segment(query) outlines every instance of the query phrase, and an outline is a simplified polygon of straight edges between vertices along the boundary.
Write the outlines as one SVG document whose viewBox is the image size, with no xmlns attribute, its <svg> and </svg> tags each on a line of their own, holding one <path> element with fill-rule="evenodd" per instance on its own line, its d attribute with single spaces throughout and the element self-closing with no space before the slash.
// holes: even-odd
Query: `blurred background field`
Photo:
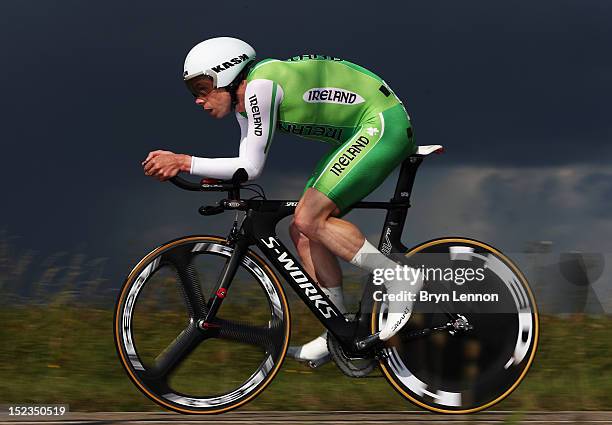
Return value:
<svg viewBox="0 0 612 425">
<path fill-rule="evenodd" d="M 80 308 L 66 304 L 49 306 L 25 306 L 4 308 L 0 314 L 2 347 L 0 351 L 0 403 L 68 403 L 73 410 L 102 411 L 127 410 L 155 410 L 159 408 L 141 394 L 129 380 L 118 361 L 113 342 L 111 309 Z M 569 318 L 542 317 L 542 340 L 534 363 L 527 377 L 514 393 L 497 407 L 504 410 L 606 410 L 611 408 L 612 379 L 610 379 L 612 343 L 610 336 L 611 318 L 577 316 Z M 412 405 L 396 394 L 376 370 L 370 378 L 352 379 L 343 376 L 332 363 L 313 372 L 287 358 L 279 374 L 262 395 L 249 405 L 249 409 L 269 409 L 322 410 L 332 409 L 402 410 L 411 409 Z M 306 311 L 298 318 L 300 308 L 295 305 L 292 311 L 295 325 L 292 339 L 303 341 L 319 333 Z"/>
<path fill-rule="evenodd" d="M 73 411 L 147 411 L 160 409 L 135 388 L 120 365 L 113 342 L 113 308 L 118 282 L 108 282 L 102 275 L 100 265 L 103 261 L 62 254 L 38 262 L 44 266 L 39 276 L 27 275 L 33 254 L 13 254 L 5 240 L 0 247 L 0 282 L 2 306 L 0 312 L 0 403 L 67 403 Z M 513 394 L 496 407 L 503 410 L 612 410 L 612 346 L 611 317 L 604 315 L 566 314 L 541 316 L 541 339 L 534 363 L 526 378 Z M 333 363 L 316 370 L 311 370 L 287 358 L 280 372 L 272 383 L 248 408 L 260 410 L 407 410 L 418 409 L 398 395 L 377 371 L 365 379 L 350 379 L 341 374 Z M 290 295 L 292 322 L 292 343 L 302 343 L 319 334 L 321 329 L 305 306 Z M 147 343 L 165 345 L 163 339 L 172 336 L 171 324 L 176 317 L 161 311 L 149 318 Z M 211 360 L 211 353 L 195 351 L 195 364 L 187 374 L 195 384 L 205 383 L 206 377 L 198 378 L 198 368 Z M 237 362 L 234 369 L 225 369 L 210 384 L 220 385 L 231 381 L 241 366 Z M 347 298 L 354 301 L 360 289 L 359 282 L 347 282 Z M 247 304 L 236 304 L 234 312 L 250 317 L 256 312 Z M 170 291 L 160 299 L 168 306 L 180 299 Z M 223 346 L 214 355 L 225 356 Z"/>
</svg>

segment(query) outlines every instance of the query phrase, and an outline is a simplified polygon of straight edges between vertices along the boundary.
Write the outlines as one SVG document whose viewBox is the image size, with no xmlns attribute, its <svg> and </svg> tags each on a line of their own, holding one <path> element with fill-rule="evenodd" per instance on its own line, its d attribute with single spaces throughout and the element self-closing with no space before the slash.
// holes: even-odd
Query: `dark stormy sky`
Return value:
<svg viewBox="0 0 612 425">
<path fill-rule="evenodd" d="M 612 90 L 612 2 L 605 0 L 476 1 L 472 0 L 360 2 L 349 1 L 261 2 L 59 1 L 1 1 L 0 6 L 0 132 L 3 163 L 0 169 L 3 198 L 1 229 L 17 254 L 32 250 L 36 262 L 58 251 L 83 252 L 90 258 L 107 257 L 107 271 L 112 280 L 128 271 L 128 265 L 160 242 L 188 233 L 224 233 L 230 217 L 201 218 L 195 211 L 200 204 L 214 202 L 218 196 L 186 193 L 143 176 L 140 163 L 149 150 L 162 148 L 209 157 L 237 155 L 238 127 L 232 118 L 216 122 L 195 106 L 181 79 L 183 57 L 196 42 L 215 36 L 237 36 L 254 45 L 259 57 L 285 58 L 302 53 L 323 53 L 351 60 L 381 75 L 405 102 L 414 124 L 417 144 L 445 144 L 446 154 L 425 162 L 418 177 L 404 238 L 409 247 L 417 241 L 450 234 L 472 236 L 509 251 L 520 251 L 529 240 L 552 240 L 557 250 L 610 251 L 612 228 L 612 121 L 610 117 Z M 318 157 L 326 151 L 325 144 L 277 135 L 262 178 L 269 197 L 296 198 Z M 375 243 L 383 214 L 357 213 L 348 215 Z M 394 185 L 393 176 L 370 199 L 386 199 Z"/>
</svg>

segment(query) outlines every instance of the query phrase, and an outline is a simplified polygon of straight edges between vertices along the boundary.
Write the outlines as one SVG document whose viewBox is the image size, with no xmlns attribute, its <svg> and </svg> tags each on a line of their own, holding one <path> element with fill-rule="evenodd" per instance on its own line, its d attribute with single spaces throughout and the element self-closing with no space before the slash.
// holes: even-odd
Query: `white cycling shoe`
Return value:
<svg viewBox="0 0 612 425">
<path fill-rule="evenodd" d="M 301 346 L 289 346 L 286 354 L 298 361 L 306 363 L 310 368 L 316 368 L 327 363 L 331 360 L 327 345 L 327 331 L 313 340 Z"/>
<path fill-rule="evenodd" d="M 380 341 L 386 341 L 399 332 L 409 320 L 412 314 L 413 310 L 414 301 L 408 299 L 407 294 L 412 293 L 417 296 L 423 285 L 423 280 L 420 274 L 413 284 L 403 280 L 395 280 L 384 284 L 387 292 L 388 296 L 393 297 L 394 301 L 385 301 L 388 307 L 388 311 L 386 319 L 379 334 Z"/>
<path fill-rule="evenodd" d="M 407 293 L 413 293 L 417 295 L 422 288 L 423 284 L 422 276 L 419 276 L 413 284 L 404 280 L 395 280 L 384 284 L 388 296 L 392 297 L 393 301 L 387 301 L 387 317 L 383 324 L 379 334 L 379 339 L 385 341 L 389 339 L 399 332 L 409 320 L 412 314 L 414 302 L 407 297 Z M 331 359 L 327 345 L 327 330 L 324 333 L 313 340 L 301 346 L 291 346 L 288 348 L 287 355 L 301 362 L 307 363 L 310 367 L 315 368 L 320 366 L 330 361 Z"/>
</svg>

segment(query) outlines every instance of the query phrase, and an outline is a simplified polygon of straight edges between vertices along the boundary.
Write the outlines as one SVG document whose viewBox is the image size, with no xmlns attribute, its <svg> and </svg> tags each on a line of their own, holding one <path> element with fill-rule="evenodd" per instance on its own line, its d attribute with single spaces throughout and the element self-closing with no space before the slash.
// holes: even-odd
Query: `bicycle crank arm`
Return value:
<svg viewBox="0 0 612 425">
<path fill-rule="evenodd" d="M 455 335 L 461 332 L 466 332 L 472 330 L 473 326 L 469 324 L 466 318 L 462 315 L 458 315 L 457 319 L 442 326 L 423 329 L 402 335 L 402 339 L 408 340 L 426 336 L 438 331 L 446 331 L 453 335 Z M 355 342 L 355 347 L 360 351 L 370 349 L 382 341 L 380 338 L 380 331 L 364 338 L 360 339 Z"/>
<path fill-rule="evenodd" d="M 380 335 L 380 332 L 376 332 L 376 333 L 355 341 L 355 347 L 356 347 L 358 351 L 366 350 L 371 348 L 375 346 L 377 343 L 381 342 L 379 335 Z"/>
<path fill-rule="evenodd" d="M 402 334 L 402 339 L 405 340 L 415 339 L 420 337 L 427 336 L 437 331 L 450 331 L 455 328 L 450 323 L 443 326 L 436 327 L 432 328 L 427 328 L 416 331 L 403 335 Z"/>
</svg>

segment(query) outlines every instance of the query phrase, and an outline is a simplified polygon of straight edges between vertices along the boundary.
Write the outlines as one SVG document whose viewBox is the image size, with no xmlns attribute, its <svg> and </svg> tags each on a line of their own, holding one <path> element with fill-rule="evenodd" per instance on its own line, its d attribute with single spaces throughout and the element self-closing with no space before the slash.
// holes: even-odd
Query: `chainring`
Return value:
<svg viewBox="0 0 612 425">
<path fill-rule="evenodd" d="M 377 364 L 376 359 L 360 358 L 351 358 L 346 355 L 340 344 L 334 336 L 329 332 L 327 332 L 327 346 L 331 357 L 341 372 L 347 376 L 354 378 L 360 378 L 368 376 L 375 368 Z"/>
</svg>

